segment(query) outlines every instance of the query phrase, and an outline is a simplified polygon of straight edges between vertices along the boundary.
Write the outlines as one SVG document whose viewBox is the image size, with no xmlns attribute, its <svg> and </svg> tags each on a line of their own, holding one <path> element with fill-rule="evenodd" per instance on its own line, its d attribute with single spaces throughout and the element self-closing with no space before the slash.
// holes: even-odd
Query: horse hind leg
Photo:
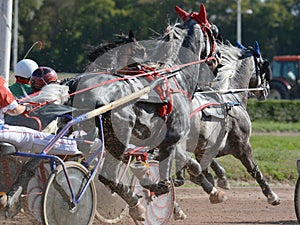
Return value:
<svg viewBox="0 0 300 225">
<path fill-rule="evenodd" d="M 269 185 L 264 178 L 261 172 L 256 164 L 254 164 L 254 166 L 253 170 L 249 171 L 248 169 L 248 171 L 251 176 L 256 179 L 256 180 L 260 186 L 264 195 L 267 197 L 268 201 L 268 203 L 275 206 L 280 204 L 280 199 L 275 192 L 272 191 Z"/>
<path fill-rule="evenodd" d="M 280 199 L 274 191 L 272 191 L 272 190 L 267 182 L 263 176 L 259 168 L 251 158 L 251 157 L 244 154 L 242 154 L 237 157 L 242 163 L 246 168 L 248 172 L 257 182 L 260 186 L 264 195 L 267 197 L 268 203 L 275 206 L 280 204 Z"/>
<path fill-rule="evenodd" d="M 185 181 L 185 169 L 187 169 L 190 175 L 191 174 L 194 176 L 198 176 L 202 171 L 202 169 L 200 165 L 197 161 L 192 158 L 190 158 L 187 162 L 176 160 L 176 177 L 177 178 L 173 179 L 174 186 L 177 187 L 184 185 Z"/>
</svg>

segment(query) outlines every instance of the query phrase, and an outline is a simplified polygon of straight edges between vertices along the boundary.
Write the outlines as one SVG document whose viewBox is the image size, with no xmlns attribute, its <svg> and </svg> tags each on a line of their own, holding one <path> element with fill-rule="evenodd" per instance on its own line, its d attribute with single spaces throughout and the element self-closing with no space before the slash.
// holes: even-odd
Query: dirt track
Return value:
<svg viewBox="0 0 300 225">
<path fill-rule="evenodd" d="M 266 199 L 258 187 L 235 187 L 227 191 L 228 199 L 225 203 L 213 205 L 209 202 L 208 197 L 200 188 L 179 188 L 176 193 L 177 195 L 177 199 L 182 208 L 188 216 L 186 220 L 182 221 L 174 221 L 172 218 L 168 224 L 177 225 L 207 225 L 211 224 L 218 225 L 226 225 L 230 224 L 241 225 L 247 225 L 252 224 L 258 225 L 265 224 L 263 225 L 280 224 L 298 224 L 295 216 L 293 199 L 294 193 L 294 187 L 288 186 L 278 187 L 273 189 L 281 199 L 281 204 L 278 206 L 272 206 L 268 204 Z M 130 224 L 130 220 L 123 220 L 120 225 Z"/>
<path fill-rule="evenodd" d="M 278 194 L 281 199 L 281 204 L 278 206 L 272 206 L 268 204 L 266 199 L 261 192 L 259 187 L 234 187 L 226 192 L 228 196 L 228 200 L 222 204 L 213 205 L 209 203 L 208 196 L 199 188 L 180 188 L 176 190 L 177 200 L 189 218 L 183 221 L 174 221 L 172 218 L 168 224 L 175 225 L 207 225 L 211 224 L 226 225 L 230 224 L 241 225 L 258 224 L 256 225 L 289 224 L 297 224 L 293 202 L 294 190 L 293 186 L 284 185 L 280 187 L 274 187 L 273 190 Z M 26 221 L 26 217 L 21 214 L 16 217 L 14 221 L 0 221 L 0 224 L 7 225 L 32 224 L 32 221 Z M 129 217 L 125 217 L 117 225 L 133 224 L 133 221 Z M 95 222 L 94 225 L 101 224 Z"/>
</svg>

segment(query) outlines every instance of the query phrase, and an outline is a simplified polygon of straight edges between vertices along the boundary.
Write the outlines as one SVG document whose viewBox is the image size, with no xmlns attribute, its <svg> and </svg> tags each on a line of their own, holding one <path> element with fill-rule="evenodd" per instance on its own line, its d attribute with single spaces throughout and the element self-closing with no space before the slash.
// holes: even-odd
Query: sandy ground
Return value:
<svg viewBox="0 0 300 225">
<path fill-rule="evenodd" d="M 168 224 L 177 225 L 206 225 L 213 224 L 226 225 L 230 224 L 241 225 L 258 224 L 256 225 L 289 224 L 298 224 L 295 216 L 293 199 L 294 197 L 294 187 L 289 185 L 282 185 L 279 187 L 273 187 L 273 189 L 281 199 L 281 204 L 277 206 L 272 206 L 268 204 L 266 199 L 262 193 L 259 187 L 252 186 L 250 187 L 234 187 L 230 190 L 227 190 L 228 200 L 224 203 L 214 205 L 209 202 L 208 197 L 201 189 L 196 187 L 180 188 L 176 189 L 176 198 L 181 207 L 188 216 L 186 220 L 182 221 L 175 221 L 172 217 Z M 34 224 L 33 220 L 29 220 L 24 214 L 19 214 L 13 220 L 7 221 L 0 220 L 0 224 L 7 225 L 13 225 L 26 224 L 24 225 Z M 134 224 L 130 217 L 126 216 L 116 225 Z M 99 222 L 95 221 L 93 225 L 104 224 Z"/>
</svg>

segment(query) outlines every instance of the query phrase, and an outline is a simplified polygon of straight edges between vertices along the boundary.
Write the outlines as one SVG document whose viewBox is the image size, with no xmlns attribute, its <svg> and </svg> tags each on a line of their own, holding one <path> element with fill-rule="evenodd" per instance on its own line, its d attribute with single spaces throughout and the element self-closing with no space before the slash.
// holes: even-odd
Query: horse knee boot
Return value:
<svg viewBox="0 0 300 225">
<path fill-rule="evenodd" d="M 111 191 L 116 193 L 125 200 L 130 207 L 133 207 L 137 205 L 139 201 L 138 197 L 134 194 L 128 186 L 120 182 L 118 183 L 115 182 L 106 178 L 105 175 L 102 175 L 100 173 L 98 179 L 106 186 L 110 188 Z"/>
<path fill-rule="evenodd" d="M 146 189 L 151 190 L 149 191 L 154 192 L 155 195 L 158 196 L 168 193 L 170 190 L 170 182 L 168 181 L 159 181 L 157 184 L 152 181 L 149 177 L 146 177 L 140 180 L 140 184 Z"/>
<path fill-rule="evenodd" d="M 208 181 L 214 186 L 215 186 L 215 180 L 213 174 L 207 170 L 204 170 L 203 173 Z"/>
<path fill-rule="evenodd" d="M 190 158 L 186 164 L 187 168 L 188 171 L 190 175 L 197 176 L 200 174 L 201 174 L 202 170 L 201 166 L 195 159 L 191 158 Z"/>
<path fill-rule="evenodd" d="M 177 178 L 173 179 L 173 182 L 175 187 L 179 187 L 183 185 L 184 185 L 185 181 L 184 171 L 186 170 L 182 169 L 176 172 L 176 177 Z"/>
</svg>

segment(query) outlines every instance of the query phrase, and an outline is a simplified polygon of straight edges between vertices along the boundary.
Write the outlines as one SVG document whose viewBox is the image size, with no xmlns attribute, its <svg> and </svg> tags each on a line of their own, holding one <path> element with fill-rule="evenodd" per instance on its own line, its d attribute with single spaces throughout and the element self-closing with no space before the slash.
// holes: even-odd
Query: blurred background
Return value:
<svg viewBox="0 0 300 225">
<path fill-rule="evenodd" d="M 51 66 L 59 72 L 79 73 L 83 71 L 86 60 L 84 54 L 87 45 L 96 45 L 106 40 L 115 40 L 114 35 L 124 31 L 126 35 L 131 28 L 136 35 L 137 40 L 148 40 L 154 38 L 163 33 L 168 24 L 173 24 L 179 19 L 173 8 L 176 4 L 188 12 L 199 11 L 200 1 L 190 0 L 66 0 L 62 1 L 56 0 L 30 0 L 22 1 L 14 0 L 14 4 L 18 3 L 17 36 L 17 53 L 11 54 L 12 58 L 22 59 L 33 44 L 38 41 L 42 42 L 41 50 L 37 47 L 32 50 L 27 57 L 36 60 L 38 64 Z M 256 39 L 259 43 L 263 56 L 271 60 L 274 55 L 289 54 L 300 54 L 300 0 L 292 0 L 202 0 L 205 5 L 209 21 L 217 25 L 223 37 L 234 44 L 238 38 L 245 46 L 252 45 Z M 13 15 L 16 13 L 16 5 L 14 5 Z M 17 20 L 12 20 L 14 27 Z M 11 60 L 12 65 L 15 60 Z"/>
</svg>

